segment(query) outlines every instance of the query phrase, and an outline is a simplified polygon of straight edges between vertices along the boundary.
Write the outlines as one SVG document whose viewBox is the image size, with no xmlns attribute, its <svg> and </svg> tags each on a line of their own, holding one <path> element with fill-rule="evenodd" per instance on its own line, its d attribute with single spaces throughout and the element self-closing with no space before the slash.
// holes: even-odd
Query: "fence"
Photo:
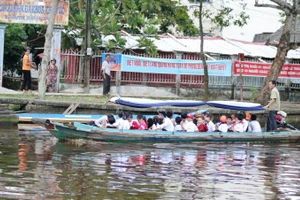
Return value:
<svg viewBox="0 0 300 200">
<path fill-rule="evenodd" d="M 141 73 L 139 72 L 121 72 L 121 85 L 130 84 L 141 84 L 149 86 L 163 86 L 196 87 L 202 87 L 204 82 L 204 75 L 184 75 L 182 74 L 178 76 L 174 74 Z M 70 50 L 66 50 L 61 52 L 61 79 L 67 83 L 82 83 L 84 79 L 84 53 Z M 102 82 L 101 74 L 102 56 L 101 57 L 102 51 L 97 54 L 93 55 L 91 62 L 90 77 L 90 82 Z M 230 77 L 220 76 L 209 76 L 209 86 L 223 86 L 240 85 L 240 78 L 232 76 Z M 160 53 L 158 58 L 164 58 L 173 59 L 178 58 L 190 60 L 199 60 L 200 58 L 199 54 L 185 53 L 177 56 L 173 53 Z M 257 77 L 243 76 L 243 86 L 248 87 L 260 88 L 266 78 L 262 77 Z M 300 79 L 286 79 L 278 78 L 279 86 L 288 86 L 292 88 L 300 88 Z M 232 57 L 224 55 L 213 57 L 217 60 L 228 60 Z M 116 72 L 112 71 L 111 74 L 112 83 L 116 81 Z M 255 62 L 262 61 L 255 58 L 245 58 L 246 61 Z M 145 57 L 149 57 L 147 54 L 138 54 L 138 56 Z M 132 52 L 125 52 L 124 54 L 132 55 Z M 272 62 L 272 60 L 263 60 L 266 62 Z M 300 61 L 290 62 L 292 63 L 296 63 Z M 178 84 L 178 79 L 180 83 Z"/>
</svg>

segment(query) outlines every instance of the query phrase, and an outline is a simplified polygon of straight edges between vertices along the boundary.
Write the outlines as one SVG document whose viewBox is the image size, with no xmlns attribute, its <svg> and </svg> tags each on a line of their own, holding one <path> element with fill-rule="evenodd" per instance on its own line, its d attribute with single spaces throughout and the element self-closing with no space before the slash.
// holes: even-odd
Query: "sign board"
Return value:
<svg viewBox="0 0 300 200">
<path fill-rule="evenodd" d="M 266 63 L 246 62 L 241 62 L 241 68 L 243 77 L 244 76 L 248 76 L 265 77 L 267 76 L 270 70 L 272 64 L 270 63 Z M 279 75 L 279 78 L 300 78 L 300 64 L 284 64 L 281 71 Z M 235 61 L 234 64 L 233 74 L 235 75 L 239 75 L 240 73 L 240 65 L 238 61 Z"/>
<path fill-rule="evenodd" d="M 151 58 L 132 56 L 126 55 L 122 55 L 121 68 L 122 71 L 131 72 L 159 73 L 168 74 L 183 74 L 200 75 L 204 75 L 204 71 L 203 66 L 201 60 L 193 60 L 171 59 Z M 208 74 L 215 76 L 231 76 L 232 62 L 231 60 L 220 60 L 216 61 L 207 61 L 208 69 Z"/>
<path fill-rule="evenodd" d="M 0 22 L 12 23 L 39 24 L 47 24 L 49 20 L 49 16 L 51 12 L 52 0 L 0 0 Z M 69 1 L 64 1 L 60 0 L 57 12 L 55 21 L 55 25 L 68 25 L 69 13 Z"/>
<path fill-rule="evenodd" d="M 121 71 L 121 66 L 122 54 L 112 54 L 108 53 L 110 56 L 109 65 L 110 63 L 110 70 L 113 71 Z M 103 53 L 102 56 L 102 64 L 105 60 L 105 56 L 108 54 Z"/>
</svg>

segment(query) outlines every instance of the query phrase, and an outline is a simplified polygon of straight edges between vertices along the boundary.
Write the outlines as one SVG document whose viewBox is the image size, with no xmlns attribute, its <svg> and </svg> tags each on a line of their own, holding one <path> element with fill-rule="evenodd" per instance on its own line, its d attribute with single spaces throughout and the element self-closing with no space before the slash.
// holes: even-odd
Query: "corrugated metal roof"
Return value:
<svg viewBox="0 0 300 200">
<path fill-rule="evenodd" d="M 275 57 L 277 49 L 276 47 L 263 44 L 264 43 L 258 43 L 248 42 L 231 39 L 220 37 L 204 37 L 204 49 L 205 53 L 210 54 L 233 55 L 237 55 L 240 53 L 244 53 L 245 56 L 265 58 L 271 59 Z M 170 35 L 159 35 L 160 39 L 158 40 L 153 37 L 149 39 L 153 40 L 159 51 L 168 52 L 183 52 L 200 53 L 200 37 L 177 37 Z M 137 40 L 141 37 L 140 36 L 132 35 L 122 35 L 127 41 L 126 46 L 127 49 L 139 49 Z M 300 59 L 300 49 L 295 50 L 290 50 L 287 55 L 287 59 Z M 111 37 L 107 36 L 104 40 L 112 39 Z"/>
</svg>

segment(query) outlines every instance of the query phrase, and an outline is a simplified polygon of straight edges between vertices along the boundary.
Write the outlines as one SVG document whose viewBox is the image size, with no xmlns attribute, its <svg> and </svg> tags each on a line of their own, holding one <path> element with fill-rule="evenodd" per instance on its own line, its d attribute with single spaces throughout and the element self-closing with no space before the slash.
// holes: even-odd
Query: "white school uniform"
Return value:
<svg viewBox="0 0 300 200">
<path fill-rule="evenodd" d="M 210 121 L 206 124 L 208 128 L 208 131 L 206 132 L 211 132 L 215 131 L 215 124 L 211 121 Z"/>
<path fill-rule="evenodd" d="M 242 122 L 237 122 L 236 124 L 235 122 L 234 129 L 237 133 L 238 132 L 244 132 L 244 127 Z"/>
<path fill-rule="evenodd" d="M 219 123 L 218 130 L 221 132 L 228 132 L 228 127 L 227 123 L 221 123 L 220 125 Z"/>
<path fill-rule="evenodd" d="M 177 131 L 182 131 L 182 128 L 180 124 L 176 124 L 174 128 L 175 133 Z"/>
<path fill-rule="evenodd" d="M 174 131 L 174 126 L 172 122 L 169 118 L 164 118 L 164 123 L 158 126 L 160 129 L 164 129 L 168 131 Z"/>
<path fill-rule="evenodd" d="M 185 128 L 186 132 L 197 132 L 198 131 L 198 127 L 191 121 L 192 122 L 188 122 Z"/>
<path fill-rule="evenodd" d="M 249 124 L 249 121 L 245 119 L 243 119 L 243 132 L 246 132 Z"/>
<path fill-rule="evenodd" d="M 123 118 L 119 118 L 113 125 L 112 123 L 112 126 L 117 128 L 120 129 L 130 129 L 129 123 L 128 120 L 124 120 Z"/>
</svg>

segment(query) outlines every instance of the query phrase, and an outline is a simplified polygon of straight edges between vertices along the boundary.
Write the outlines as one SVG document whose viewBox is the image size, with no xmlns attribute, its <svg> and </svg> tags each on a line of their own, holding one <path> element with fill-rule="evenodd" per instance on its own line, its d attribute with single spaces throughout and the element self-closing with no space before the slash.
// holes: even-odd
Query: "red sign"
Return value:
<svg viewBox="0 0 300 200">
<path fill-rule="evenodd" d="M 241 68 L 243 77 L 244 76 L 251 76 L 266 77 L 268 74 L 270 70 L 272 64 L 270 63 L 266 63 L 246 62 L 241 62 Z M 279 78 L 300 78 L 300 64 L 284 64 L 280 73 Z M 236 75 L 240 75 L 240 62 L 235 60 L 234 65 L 233 74 Z"/>
</svg>

